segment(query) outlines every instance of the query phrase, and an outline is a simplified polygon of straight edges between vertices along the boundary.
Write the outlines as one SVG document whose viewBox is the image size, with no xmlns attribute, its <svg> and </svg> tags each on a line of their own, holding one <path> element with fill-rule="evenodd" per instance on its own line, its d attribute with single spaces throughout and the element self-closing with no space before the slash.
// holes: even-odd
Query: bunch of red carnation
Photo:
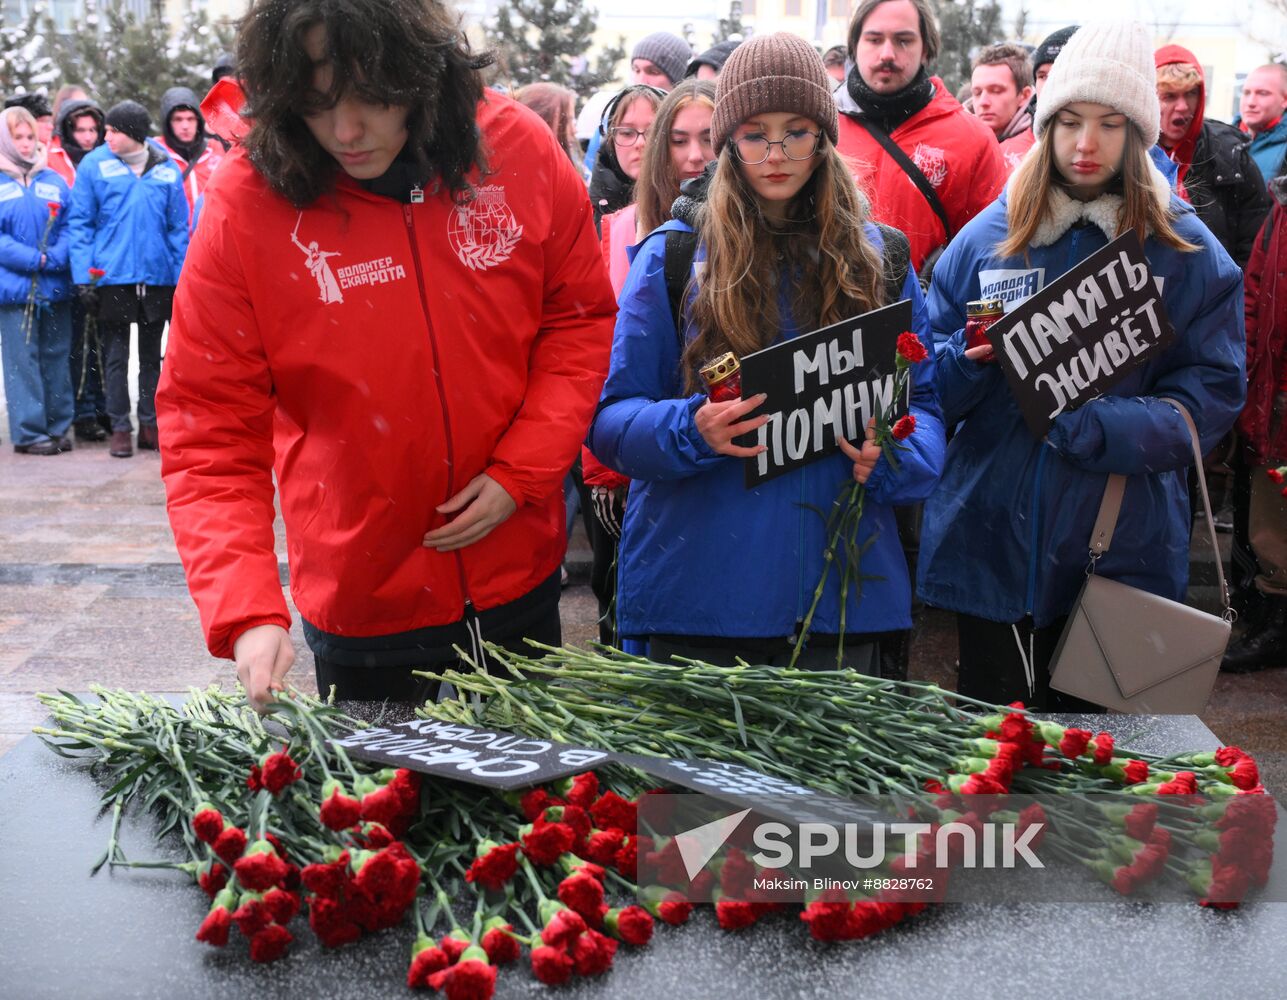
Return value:
<svg viewBox="0 0 1287 1000">
<path fill-rule="evenodd" d="M 303 884 L 312 893 L 307 897 L 310 925 L 325 946 L 334 947 L 357 940 L 365 932 L 372 932 L 397 925 L 414 900 L 421 875 L 420 867 L 401 842 L 392 839 L 377 850 L 357 848 L 341 851 L 330 862 L 319 862 L 306 866 L 301 873 Z"/>
<path fill-rule="evenodd" d="M 365 821 L 381 824 L 396 837 L 402 837 L 420 812 L 421 777 L 419 773 L 405 769 L 383 769 L 374 778 L 364 777 L 358 779 L 355 789 L 358 795 L 360 818 Z"/>
<path fill-rule="evenodd" d="M 300 908 L 298 869 L 285 858 L 279 843 L 260 838 L 252 843 L 233 864 L 231 875 L 222 864 L 211 862 L 199 877 L 200 884 L 213 898 L 211 907 L 196 934 L 196 939 L 220 948 L 227 944 L 230 928 L 234 923 L 250 945 L 250 957 L 257 962 L 274 961 L 282 956 L 294 938 L 287 926 Z M 214 821 L 208 816 L 202 819 L 200 836 L 213 833 Z M 194 816 L 194 827 L 199 826 Z"/>
<path fill-rule="evenodd" d="M 1212 822 L 1216 832 L 1196 838 L 1199 844 L 1212 851 L 1209 857 L 1193 866 L 1189 871 L 1188 882 L 1199 893 L 1201 905 L 1219 909 L 1229 909 L 1237 906 L 1251 888 L 1265 884 L 1272 864 L 1272 846 L 1277 814 L 1274 801 L 1258 786 L 1202 808 L 1200 814 Z"/>
<path fill-rule="evenodd" d="M 569 981 L 573 976 L 590 977 L 602 974 L 611 968 L 618 946 L 617 940 L 589 926 L 582 915 L 559 901 L 545 900 L 539 909 L 544 926 L 540 934 L 541 944 L 533 948 L 531 954 L 531 966 L 533 974 L 538 980 L 549 985 L 560 985 Z"/>
<path fill-rule="evenodd" d="M 481 942 L 476 943 L 466 932 L 457 928 L 437 942 L 421 934 L 412 947 L 412 959 L 407 976 L 407 987 L 443 991 L 450 1000 L 490 1000 L 494 992 L 498 966 L 516 961 L 520 954 L 520 947 L 512 926 L 499 917 L 493 917 L 484 924 Z"/>
</svg>

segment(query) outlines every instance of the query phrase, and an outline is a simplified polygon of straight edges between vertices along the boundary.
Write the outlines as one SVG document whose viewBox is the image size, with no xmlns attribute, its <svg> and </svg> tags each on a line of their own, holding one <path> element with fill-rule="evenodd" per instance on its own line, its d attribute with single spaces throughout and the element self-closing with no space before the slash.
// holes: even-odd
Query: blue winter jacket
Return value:
<svg viewBox="0 0 1287 1000">
<path fill-rule="evenodd" d="M 1178 233 L 1201 250 L 1185 254 L 1147 239 L 1144 247 L 1154 277 L 1161 278 L 1165 308 L 1178 336 L 1170 348 L 1126 377 L 1103 396 L 1056 418 L 1044 444 L 1030 434 L 998 364 L 974 362 L 963 357 L 966 301 L 980 297 L 980 283 L 1038 290 L 1108 243 L 1106 233 L 1089 224 L 1074 225 L 1049 246 L 1029 248 L 1029 257 L 998 258 L 995 248 L 1007 233 L 1004 194 L 961 230 L 936 266 L 928 304 L 938 352 L 937 380 L 946 422 L 956 427 L 940 483 L 925 506 L 918 572 L 918 594 L 933 605 L 1002 623 L 1016 622 L 1031 613 L 1038 628 L 1068 614 L 1084 580 L 1091 532 L 1109 472 L 1129 476 L 1110 551 L 1099 560 L 1098 574 L 1180 601 L 1187 587 L 1190 523 L 1185 471 L 1192 462 L 1190 437 L 1179 411 L 1156 397 L 1169 396 L 1182 401 L 1195 419 L 1205 453 L 1229 430 L 1243 405 L 1245 356 L 1242 273 L 1188 205 L 1171 195 Z"/>
<path fill-rule="evenodd" d="M 639 246 L 620 298 L 610 371 L 589 437 L 590 448 L 602 462 L 632 479 L 619 552 L 617 615 L 620 631 L 628 635 L 672 634 L 737 638 L 790 636 L 807 611 L 822 570 L 825 539 L 823 516 L 844 484 L 852 484 L 853 463 L 840 453 L 748 490 L 744 486 L 743 460 L 714 454 L 696 428 L 693 416 L 706 396 L 686 395 L 679 372 L 680 349 L 670 310 L 664 274 L 665 231 L 689 228 L 674 220 L 657 229 Z M 860 571 L 873 577 L 863 584 L 861 601 L 850 591 L 845 631 L 856 634 L 910 627 L 910 583 L 890 504 L 924 500 L 939 475 L 944 449 L 941 415 L 935 394 L 932 356 L 914 370 L 912 408 L 918 422 L 896 474 L 881 457 L 869 478 L 867 504 L 861 523 L 861 538 L 876 540 L 863 554 Z M 839 576 L 833 572 L 811 628 L 816 635 L 839 631 Z M 909 276 L 903 294 L 913 302 L 914 330 L 929 345 L 928 314 L 914 274 Z M 869 226 L 869 236 L 880 246 L 879 231 Z M 797 335 L 788 323 L 781 340 Z"/>
<path fill-rule="evenodd" d="M 1287 114 L 1283 114 L 1273 128 L 1261 132 L 1252 139 L 1249 148 L 1249 153 L 1257 165 L 1266 183 L 1283 172 L 1287 162 Z M 1240 116 L 1234 118 L 1233 125 L 1240 127 Z"/>
<path fill-rule="evenodd" d="M 103 285 L 129 285 L 176 286 L 187 249 L 189 210 L 180 172 L 168 156 L 149 143 L 149 168 L 139 177 L 105 145 L 90 152 L 81 161 L 72 197 L 70 215 L 72 280 L 78 284 L 90 284 L 89 267 L 97 267 L 107 272 L 98 282 Z"/>
<path fill-rule="evenodd" d="M 38 269 L 41 254 L 38 248 L 50 214 L 49 204 L 57 203 L 60 207 L 46 244 L 46 265 L 40 271 L 37 283 L 37 301 L 62 302 L 70 295 L 68 267 L 69 237 L 66 216 L 70 189 L 56 172 L 46 168 L 36 172 L 26 187 L 7 174 L 0 174 L 0 305 L 26 305 L 30 289 L 32 274 Z"/>
</svg>

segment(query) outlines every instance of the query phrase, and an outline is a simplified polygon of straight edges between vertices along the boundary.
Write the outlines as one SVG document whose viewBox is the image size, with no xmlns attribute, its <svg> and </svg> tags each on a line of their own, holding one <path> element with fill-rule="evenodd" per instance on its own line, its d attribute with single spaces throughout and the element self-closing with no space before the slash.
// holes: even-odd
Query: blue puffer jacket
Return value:
<svg viewBox="0 0 1287 1000">
<path fill-rule="evenodd" d="M 1252 139 L 1249 148 L 1250 155 L 1256 163 L 1266 183 L 1283 172 L 1287 162 L 1287 115 L 1282 115 L 1273 128 L 1263 131 Z M 1240 127 L 1241 118 L 1237 116 L 1232 123 Z"/>
<path fill-rule="evenodd" d="M 1185 254 L 1148 239 L 1144 248 L 1178 337 L 1168 350 L 1130 374 L 1107 394 L 1056 418 L 1044 444 L 1032 438 L 998 364 L 979 364 L 963 357 L 966 301 L 980 297 L 980 282 L 1038 290 L 1108 243 L 1104 231 L 1085 223 L 1070 226 L 1051 245 L 1029 248 L 1029 257 L 997 258 L 995 247 L 1006 235 L 1006 193 L 962 229 L 937 264 L 929 297 L 931 322 L 938 348 L 938 385 L 946 422 L 959 425 L 949 447 L 943 477 L 925 507 L 917 592 L 932 605 L 1002 623 L 1017 622 L 1029 613 L 1040 628 L 1068 613 L 1084 580 L 1090 535 L 1109 472 L 1130 476 L 1110 550 L 1099 562 L 1097 573 L 1172 599 L 1182 601 L 1187 585 L 1190 525 L 1185 470 L 1193 462 L 1189 434 L 1178 410 L 1156 397 L 1167 396 L 1183 401 L 1195 420 L 1205 453 L 1230 429 L 1245 396 L 1242 273 L 1188 205 L 1171 195 L 1178 233 L 1201 250 Z"/>
<path fill-rule="evenodd" d="M 81 162 L 72 196 L 70 215 L 72 280 L 78 284 L 90 284 L 89 267 L 105 270 L 101 285 L 176 286 L 187 248 L 189 212 L 180 172 L 170 158 L 149 142 L 149 164 L 140 178 L 104 144 L 86 155 Z"/>
<path fill-rule="evenodd" d="M 40 253 L 38 249 L 49 215 L 51 202 L 61 206 L 46 243 L 46 265 L 40 272 L 37 285 L 37 300 L 48 302 L 62 302 L 70 296 L 68 267 L 69 237 L 66 215 L 70 194 L 68 186 L 56 172 L 46 168 L 36 172 L 26 187 L 8 175 L 0 174 L 0 305 L 26 304 L 31 285 L 32 274 L 39 267 Z"/>
<path fill-rule="evenodd" d="M 621 295 L 609 375 L 589 438 L 590 448 L 603 463 L 632 478 L 619 555 L 617 614 L 620 631 L 628 635 L 666 634 L 729 637 L 788 637 L 807 611 L 822 570 L 825 541 L 823 517 L 805 505 L 828 511 L 843 484 L 852 482 L 852 462 L 840 453 L 747 491 L 742 460 L 714 454 L 695 427 L 694 414 L 706 397 L 685 394 L 679 374 L 680 350 L 671 315 L 664 275 L 665 231 L 688 228 L 674 220 L 660 227 L 639 247 Z M 846 630 L 854 634 L 910 627 L 910 583 L 890 504 L 919 501 L 929 494 L 942 466 L 944 443 L 931 360 L 916 366 L 912 406 L 918 424 L 896 474 L 881 458 L 872 472 L 860 535 L 877 540 L 862 556 L 861 572 L 875 577 L 864 582 L 861 603 L 850 590 Z M 838 632 L 840 587 L 834 572 L 811 627 L 818 635 Z M 913 302 L 915 331 L 929 345 L 928 316 L 915 276 L 910 274 L 903 293 Z M 781 335 L 786 340 L 799 332 L 787 327 Z M 869 235 L 879 245 L 879 231 L 869 226 Z"/>
</svg>

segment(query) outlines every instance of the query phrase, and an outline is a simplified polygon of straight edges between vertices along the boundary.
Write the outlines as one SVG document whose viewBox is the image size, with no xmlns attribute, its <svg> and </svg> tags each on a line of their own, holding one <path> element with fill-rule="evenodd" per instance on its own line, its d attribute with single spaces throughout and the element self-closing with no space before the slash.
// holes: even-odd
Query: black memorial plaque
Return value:
<svg viewBox="0 0 1287 1000">
<path fill-rule="evenodd" d="M 907 413 L 908 399 L 894 400 L 896 344 L 899 335 L 912 326 L 911 300 L 905 300 L 753 353 L 741 358 L 741 381 L 743 398 L 765 392 L 767 399 L 754 415 L 769 414 L 771 419 L 753 435 L 746 435 L 736 441 L 742 445 L 764 444 L 768 451 L 745 461 L 746 487 L 751 488 L 837 452 L 839 436 L 860 445 L 869 419 L 892 407 L 891 421 Z"/>
<path fill-rule="evenodd" d="M 501 731 L 430 719 L 420 719 L 388 727 L 375 727 L 355 732 L 352 736 L 333 741 L 353 756 L 467 783 L 512 790 L 553 781 L 592 769 L 610 761 L 611 755 L 606 751 Z"/>
<path fill-rule="evenodd" d="M 1043 438 L 1056 416 L 1075 409 L 1099 395 L 1173 343 L 1174 333 L 1138 238 L 1132 230 L 1090 256 L 992 325 L 986 332 L 1028 426 L 1035 437 Z"/>
</svg>

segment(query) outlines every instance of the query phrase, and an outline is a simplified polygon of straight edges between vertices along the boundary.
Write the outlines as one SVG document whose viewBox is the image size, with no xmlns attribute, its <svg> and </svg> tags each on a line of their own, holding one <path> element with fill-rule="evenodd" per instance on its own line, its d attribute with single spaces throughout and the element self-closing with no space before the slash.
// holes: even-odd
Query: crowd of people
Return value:
<svg viewBox="0 0 1287 1000">
<path fill-rule="evenodd" d="M 1085 573 L 1091 527 L 1109 474 L 1128 476 L 1114 545 L 1095 572 L 1179 601 L 1188 587 L 1192 454 L 1179 400 L 1195 420 L 1204 453 L 1231 442 L 1235 603 L 1247 624 L 1224 663 L 1234 671 L 1279 664 L 1287 641 L 1287 501 L 1270 477 L 1287 460 L 1286 67 L 1271 63 L 1249 74 L 1233 126 L 1209 119 L 1200 59 L 1128 22 L 1063 27 L 1034 48 L 1002 40 L 979 51 L 962 102 L 932 73 L 941 38 L 926 0 L 862 0 L 844 44 L 824 52 L 788 33 L 694 51 L 677 34 L 653 33 L 633 48 L 628 85 L 578 105 L 573 91 L 540 82 L 505 95 L 483 87 L 485 65 L 438 0 L 312 0 L 291 6 L 254 2 L 239 32 L 236 79 L 245 102 L 244 129 L 210 136 L 195 93 L 167 91 L 154 137 L 148 111 L 128 101 L 103 111 L 83 94 L 15 97 L 0 121 L 0 326 L 13 447 L 46 456 L 110 433 L 113 456 L 132 452 L 127 370 L 130 326 L 139 328 L 138 448 L 160 448 L 172 526 L 212 653 L 233 659 L 254 703 L 268 699 L 294 661 L 273 545 L 274 488 L 286 523 L 292 590 L 320 684 L 346 697 L 427 698 L 461 647 L 486 664 L 485 642 L 559 641 L 560 569 L 573 510 L 580 507 L 592 544 L 602 641 L 653 657 L 832 665 L 903 677 L 916 601 L 956 614 L 960 691 L 973 697 L 1072 711 L 1089 707 L 1048 687 L 1048 665 Z M 764 397 L 713 400 L 698 371 L 723 353 L 740 356 L 903 299 L 927 359 L 915 367 L 909 405 L 916 427 L 893 464 L 869 427 L 828 457 L 748 490 L 741 470 Z M 1176 334 L 1174 343 L 1035 439 L 989 348 L 966 342 L 967 305 L 992 298 L 1011 309 L 1118 236 L 1137 232 Z M 833 576 L 802 643 L 801 628 L 827 552 L 825 512 L 843 481 L 864 483 L 862 587 L 844 591 Z"/>
</svg>

